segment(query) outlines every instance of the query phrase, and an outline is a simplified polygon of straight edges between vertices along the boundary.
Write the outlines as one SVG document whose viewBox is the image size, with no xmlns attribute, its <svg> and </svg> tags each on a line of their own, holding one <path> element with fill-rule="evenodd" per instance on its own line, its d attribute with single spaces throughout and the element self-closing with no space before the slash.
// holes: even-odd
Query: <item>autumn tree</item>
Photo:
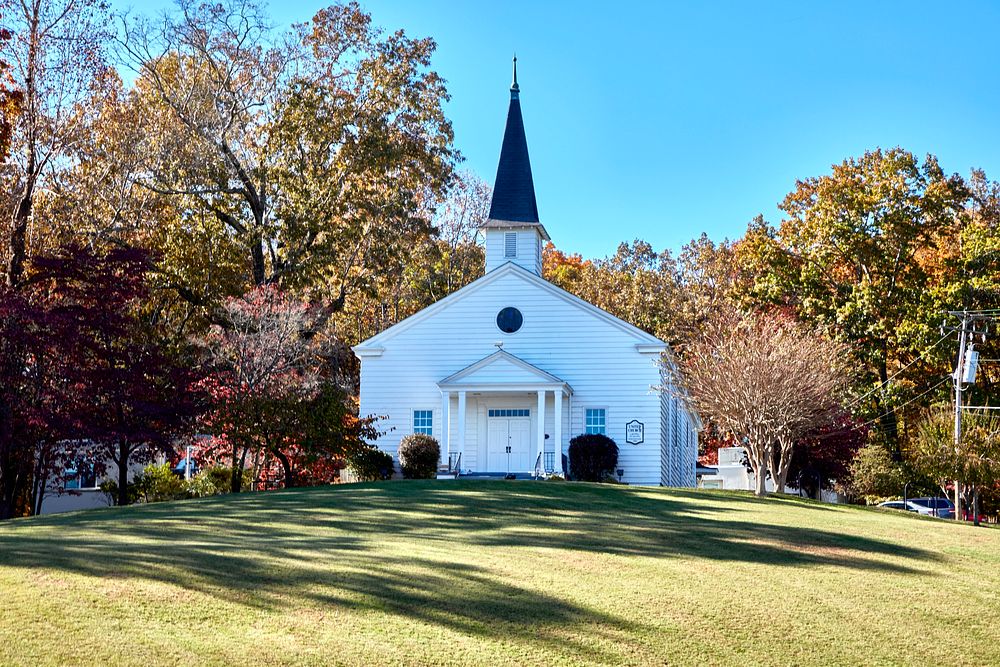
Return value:
<svg viewBox="0 0 1000 667">
<path fill-rule="evenodd" d="M 847 377 L 843 346 L 825 338 L 809 327 L 777 313 L 743 313 L 728 307 L 711 316 L 695 339 L 687 345 L 678 361 L 664 361 L 664 368 L 679 397 L 688 402 L 705 418 L 746 448 L 750 465 L 756 477 L 756 493 L 764 496 L 769 472 L 778 491 L 783 492 L 795 442 L 828 423 L 838 406 L 838 400 Z"/>
<path fill-rule="evenodd" d="M 41 450 L 55 444 L 68 430 L 60 410 L 65 405 L 66 387 L 60 382 L 65 356 L 59 354 L 56 343 L 60 327 L 36 294 L 2 284 L 0 288 L 0 521 L 31 511 L 33 498 L 32 487 L 40 472 L 57 463 L 54 451 L 43 456 Z"/>
<path fill-rule="evenodd" d="M 24 512 L 38 512 L 49 481 L 60 475 L 63 469 L 84 458 L 101 474 L 109 462 L 118 466 L 119 489 L 125 491 L 129 464 L 149 459 L 158 451 L 171 451 L 171 439 L 183 423 L 186 408 L 184 370 L 173 363 L 139 313 L 146 288 L 144 278 L 149 265 L 145 252 L 125 247 L 100 253 L 74 245 L 30 260 L 22 282 L 15 288 L 5 285 L 0 290 L 0 519 Z"/>
<path fill-rule="evenodd" d="M 844 411 L 839 414 L 835 414 L 829 423 L 800 439 L 793 448 L 786 481 L 790 485 L 819 497 L 822 489 L 846 489 L 850 479 L 850 466 L 867 439 L 868 429 Z"/>
<path fill-rule="evenodd" d="M 210 407 L 204 417 L 204 425 L 215 438 L 211 448 L 225 450 L 233 465 L 232 492 L 241 491 L 242 473 L 249 456 L 273 455 L 282 465 L 286 486 L 296 485 L 295 463 L 343 458 L 369 434 L 366 421 L 355 418 L 348 379 L 340 372 L 337 351 L 339 343 L 317 327 L 324 306 L 310 305 L 273 286 L 262 286 L 242 297 L 229 299 L 222 308 L 226 326 L 215 326 L 204 340 L 213 370 L 199 385 L 208 394 Z"/>
<path fill-rule="evenodd" d="M 100 0 L 4 0 L 0 5 L 0 14 L 4 17 L 13 38 L 2 41 L 4 61 L 10 63 L 13 86 L 19 91 L 18 112 L 13 121 L 12 158 L 3 171 L 8 209 L 7 240 L 5 251 L 6 282 L 13 286 L 21 282 L 31 246 L 41 249 L 55 245 L 32 228 L 38 195 L 66 165 L 69 150 L 80 138 L 80 129 L 96 98 L 90 92 L 107 71 L 104 48 L 109 39 L 106 5 Z"/>
<path fill-rule="evenodd" d="M 273 284 L 334 295 L 327 303 L 333 312 L 343 307 L 347 293 L 369 280 L 385 264 L 406 256 L 413 235 L 430 230 L 425 204 L 446 190 L 454 161 L 451 127 L 441 109 L 447 95 L 442 79 L 429 68 L 434 41 L 410 38 L 400 31 L 385 35 L 356 4 L 331 6 L 286 36 L 275 35 L 260 4 L 247 0 L 211 4 L 180 0 L 177 11 L 160 21 L 125 18 L 122 45 L 139 75 L 135 85 L 153 126 L 160 128 L 147 136 L 151 164 L 148 188 L 181 199 L 192 212 L 207 212 L 219 224 L 202 228 L 219 238 L 213 246 L 236 245 L 242 252 L 241 268 L 249 285 Z M 200 298 L 197 286 L 185 286 L 188 298 Z"/>
<path fill-rule="evenodd" d="M 175 351 L 168 350 L 142 313 L 149 296 L 148 276 L 152 264 L 146 251 L 121 246 L 105 252 L 94 252 L 78 246 L 68 246 L 51 256 L 36 258 L 30 280 L 58 297 L 54 312 L 68 323 L 62 329 L 71 335 L 59 343 L 59 351 L 73 361 L 68 374 L 77 390 L 66 399 L 72 414 L 72 436 L 86 443 L 89 456 L 100 466 L 109 461 L 115 467 L 118 505 L 128 504 L 129 471 L 133 464 L 149 463 L 159 454 L 173 455 L 175 439 L 191 425 L 198 405 L 188 389 L 195 377 L 188 366 L 191 360 L 178 357 Z"/>
<path fill-rule="evenodd" d="M 931 278 L 920 256 L 932 251 L 956 227 L 969 192 L 959 175 L 946 176 L 932 155 L 922 161 L 904 149 L 872 150 L 833 167 L 832 174 L 800 180 L 780 206 L 787 216 L 776 231 L 761 221 L 750 228 L 739 255 L 758 279 L 751 290 L 760 303 L 790 305 L 800 318 L 828 329 L 840 340 L 851 345 L 852 352 L 868 374 L 858 386 L 874 413 L 881 416 L 881 433 L 898 453 L 898 423 L 892 407 L 905 397 L 906 382 L 890 383 L 890 376 L 932 346 L 936 337 L 932 323 L 941 306 L 933 299 Z M 917 364 L 907 372 L 913 386 L 923 386 L 929 366 Z"/>
<path fill-rule="evenodd" d="M 355 342 L 374 335 L 483 276 L 485 271 L 485 255 L 478 231 L 488 214 L 492 189 L 471 172 L 461 172 L 454 179 L 444 199 L 437 207 L 432 219 L 433 224 L 430 233 L 414 235 L 405 261 L 388 263 L 351 295 L 342 314 L 336 318 L 343 338 Z"/>
</svg>

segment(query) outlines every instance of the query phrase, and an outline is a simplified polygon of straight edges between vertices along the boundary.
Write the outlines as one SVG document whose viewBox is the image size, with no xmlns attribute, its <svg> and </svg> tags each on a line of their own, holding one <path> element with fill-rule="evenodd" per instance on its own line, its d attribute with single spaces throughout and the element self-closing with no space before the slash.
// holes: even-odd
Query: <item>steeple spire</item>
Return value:
<svg viewBox="0 0 1000 667">
<path fill-rule="evenodd" d="M 519 92 L 519 86 L 517 80 L 517 58 L 515 53 L 513 57 L 513 81 L 512 85 L 510 89 L 512 99 L 517 99 Z"/>
<path fill-rule="evenodd" d="M 517 59 L 515 54 L 513 61 L 513 82 L 510 89 L 511 96 L 505 130 L 494 188 L 489 217 L 490 220 L 537 223 L 539 219 L 523 122 L 519 100 L 519 85 L 517 79 Z"/>
</svg>

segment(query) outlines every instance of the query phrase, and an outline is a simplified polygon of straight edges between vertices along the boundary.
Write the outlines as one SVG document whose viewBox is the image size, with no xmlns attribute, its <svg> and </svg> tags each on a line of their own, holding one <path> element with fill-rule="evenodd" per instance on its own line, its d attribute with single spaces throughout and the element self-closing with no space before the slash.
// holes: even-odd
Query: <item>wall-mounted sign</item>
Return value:
<svg viewBox="0 0 1000 667">
<path fill-rule="evenodd" d="M 635 419 L 626 423 L 626 442 L 630 444 L 637 445 L 644 442 L 644 424 Z"/>
</svg>

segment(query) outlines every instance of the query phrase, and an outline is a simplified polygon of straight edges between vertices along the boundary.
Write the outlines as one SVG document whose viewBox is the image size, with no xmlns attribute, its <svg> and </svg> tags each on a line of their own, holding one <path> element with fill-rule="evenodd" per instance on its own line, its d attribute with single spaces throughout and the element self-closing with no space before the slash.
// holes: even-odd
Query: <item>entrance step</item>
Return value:
<svg viewBox="0 0 1000 667">
<path fill-rule="evenodd" d="M 529 480 L 534 478 L 533 473 L 523 472 L 514 473 L 498 472 L 470 472 L 461 474 L 461 478 L 480 479 L 504 479 L 509 477 L 520 480 Z"/>
</svg>

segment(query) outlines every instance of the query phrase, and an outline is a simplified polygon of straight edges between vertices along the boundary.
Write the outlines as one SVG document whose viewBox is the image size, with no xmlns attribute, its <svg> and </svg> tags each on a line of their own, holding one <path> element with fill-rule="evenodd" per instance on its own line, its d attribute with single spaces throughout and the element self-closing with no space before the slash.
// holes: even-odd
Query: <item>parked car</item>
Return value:
<svg viewBox="0 0 1000 667">
<path fill-rule="evenodd" d="M 946 498 L 940 497 L 921 497 L 909 499 L 908 502 L 915 506 L 917 512 L 923 515 L 949 519 L 955 519 L 955 509 L 953 503 Z"/>
<path fill-rule="evenodd" d="M 879 504 L 878 507 L 887 509 L 902 510 L 913 512 L 917 512 L 919 510 L 912 503 L 908 502 L 905 503 L 901 500 L 894 500 L 892 501 L 886 501 Z"/>
</svg>

